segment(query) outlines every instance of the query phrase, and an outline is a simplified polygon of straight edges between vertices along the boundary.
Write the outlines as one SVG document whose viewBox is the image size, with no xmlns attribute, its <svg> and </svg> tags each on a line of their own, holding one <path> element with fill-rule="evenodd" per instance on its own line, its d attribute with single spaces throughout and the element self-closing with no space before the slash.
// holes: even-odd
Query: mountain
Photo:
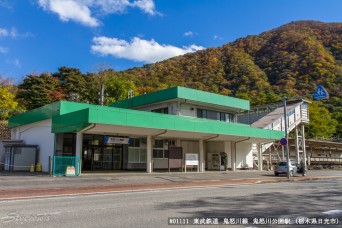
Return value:
<svg viewBox="0 0 342 228">
<path fill-rule="evenodd" d="M 246 37 L 216 48 L 210 48 L 159 62 L 138 67 L 115 73 L 117 77 L 131 80 L 135 83 L 137 90 L 136 92 L 140 94 L 178 85 L 247 99 L 251 100 L 252 105 L 262 104 L 279 101 L 283 95 L 287 96 L 313 94 L 318 84 L 322 84 L 329 92 L 333 99 L 328 102 L 335 106 L 342 106 L 342 23 L 326 23 L 315 21 L 296 21 L 263 33 Z"/>
<path fill-rule="evenodd" d="M 118 72 L 111 69 L 94 73 L 83 74 L 78 68 L 60 67 L 56 73 L 44 73 L 40 75 L 28 75 L 17 88 L 16 99 L 22 108 L 15 110 L 16 114 L 24 108 L 28 110 L 59 100 L 68 100 L 95 104 L 99 104 L 99 93 L 105 84 L 104 96 L 105 104 L 125 98 L 133 87 L 136 95 L 142 94 L 174 86 L 182 86 L 251 100 L 251 106 L 281 101 L 283 96 L 302 96 L 314 93 L 318 84 L 323 85 L 330 94 L 330 99 L 313 103 L 310 107 L 310 124 L 307 128 L 308 137 L 323 136 L 327 138 L 333 136 L 342 137 L 342 23 L 326 23 L 314 21 L 297 21 L 263 33 L 243 38 L 216 48 L 210 48 L 176 57 L 163 61 Z M 329 128 L 329 132 L 324 130 Z"/>
</svg>

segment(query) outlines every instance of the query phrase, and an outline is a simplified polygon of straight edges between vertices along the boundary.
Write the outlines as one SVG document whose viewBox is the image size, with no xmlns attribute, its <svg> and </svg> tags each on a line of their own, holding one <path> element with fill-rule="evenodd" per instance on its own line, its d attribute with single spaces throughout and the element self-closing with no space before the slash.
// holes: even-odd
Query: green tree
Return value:
<svg viewBox="0 0 342 228">
<path fill-rule="evenodd" d="M 336 130 L 338 123 L 335 119 L 333 119 L 329 111 L 325 108 L 318 105 L 318 102 L 313 102 L 309 107 L 310 122 L 307 128 L 308 136 L 310 138 L 322 137 L 327 138 L 331 138 L 334 134 Z"/>
<path fill-rule="evenodd" d="M 340 108 L 335 112 L 334 112 L 332 116 L 337 122 L 338 123 L 336 127 L 336 131 L 334 135 L 336 137 L 342 138 L 342 107 L 338 107 Z"/>
<path fill-rule="evenodd" d="M 18 89 L 17 98 L 28 110 L 40 107 L 44 105 L 52 103 L 56 101 L 62 100 L 65 96 L 60 85 L 58 78 L 54 77 L 50 74 L 44 73 L 38 76 L 34 75 L 29 75 L 24 79 L 22 83 L 18 85 Z"/>
<path fill-rule="evenodd" d="M 133 83 L 130 80 L 126 79 L 122 79 L 115 77 L 110 77 L 107 81 L 105 86 L 106 88 L 106 93 L 107 95 L 105 101 L 106 99 L 106 104 L 109 104 L 116 101 L 126 99 L 128 98 L 131 90 L 134 91 L 135 87 Z"/>
<path fill-rule="evenodd" d="M 89 74 L 85 75 L 77 68 L 71 68 L 63 66 L 58 69 L 58 72 L 54 73 L 53 76 L 59 79 L 62 90 L 65 95 L 64 99 L 70 101 L 90 103 L 96 103 L 94 97 L 93 91 L 96 86 L 94 82 L 94 76 Z"/>
<path fill-rule="evenodd" d="M 15 101 L 15 95 L 9 91 L 9 90 L 7 87 L 3 86 L 0 85 L 0 120 L 5 120 L 9 117 L 11 112 L 17 108 L 18 104 L 19 103 Z"/>
</svg>

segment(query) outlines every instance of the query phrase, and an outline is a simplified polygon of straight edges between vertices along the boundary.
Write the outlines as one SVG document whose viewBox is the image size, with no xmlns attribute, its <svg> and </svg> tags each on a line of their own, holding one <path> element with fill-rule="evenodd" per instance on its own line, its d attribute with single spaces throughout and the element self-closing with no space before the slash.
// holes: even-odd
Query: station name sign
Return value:
<svg viewBox="0 0 342 228">
<path fill-rule="evenodd" d="M 129 138 L 127 137 L 113 137 L 105 136 L 104 140 L 105 144 L 129 144 L 130 142 Z"/>
</svg>

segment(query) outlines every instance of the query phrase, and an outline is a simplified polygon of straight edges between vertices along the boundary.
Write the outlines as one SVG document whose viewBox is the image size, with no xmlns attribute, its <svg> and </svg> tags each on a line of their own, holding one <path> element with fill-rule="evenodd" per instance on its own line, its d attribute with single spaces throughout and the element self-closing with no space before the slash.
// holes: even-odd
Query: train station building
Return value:
<svg viewBox="0 0 342 228">
<path fill-rule="evenodd" d="M 107 107 L 82 103 L 59 101 L 24 113 L 13 117 L 8 121 L 12 140 L 22 140 L 27 144 L 38 145 L 39 149 L 38 161 L 42 166 L 43 171 L 48 172 L 51 166 L 49 160 L 54 157 L 79 157 L 82 172 L 126 170 L 143 170 L 149 173 L 154 171 L 163 170 L 185 171 L 190 168 L 203 172 L 207 170 L 221 170 L 227 168 L 231 170 L 253 168 L 253 154 L 258 153 L 262 159 L 262 145 L 284 137 L 284 131 L 254 127 L 249 124 L 238 123 L 238 113 L 250 110 L 250 101 L 182 87 L 174 87 L 116 102 Z"/>
</svg>

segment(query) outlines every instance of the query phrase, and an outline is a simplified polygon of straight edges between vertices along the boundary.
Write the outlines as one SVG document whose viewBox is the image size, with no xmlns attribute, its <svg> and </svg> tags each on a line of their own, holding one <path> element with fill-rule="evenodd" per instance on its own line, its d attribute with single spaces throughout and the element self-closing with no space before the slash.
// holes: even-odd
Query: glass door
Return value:
<svg viewBox="0 0 342 228">
<path fill-rule="evenodd" d="M 93 147 L 93 170 L 102 170 L 103 160 L 102 152 L 100 147 Z"/>
<path fill-rule="evenodd" d="M 112 170 L 113 168 L 113 147 L 104 147 L 103 154 L 103 170 Z"/>
<path fill-rule="evenodd" d="M 113 170 L 121 170 L 122 168 L 122 147 L 113 147 L 114 151 L 113 152 Z"/>
<path fill-rule="evenodd" d="M 83 151 L 82 164 L 82 170 L 92 170 L 92 159 L 93 149 L 91 148 L 86 147 Z"/>
</svg>

